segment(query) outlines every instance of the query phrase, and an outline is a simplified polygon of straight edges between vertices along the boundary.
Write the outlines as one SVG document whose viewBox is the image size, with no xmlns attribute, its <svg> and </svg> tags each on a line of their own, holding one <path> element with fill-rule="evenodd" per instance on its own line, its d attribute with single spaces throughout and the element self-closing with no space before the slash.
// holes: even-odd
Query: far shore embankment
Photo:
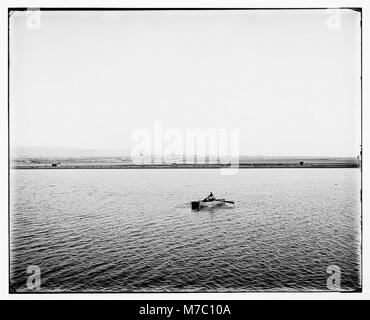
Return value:
<svg viewBox="0 0 370 320">
<path fill-rule="evenodd" d="M 237 167 L 241 169 L 282 168 L 335 168 L 358 168 L 361 166 L 357 163 L 340 162 L 328 163 L 316 163 L 312 162 L 308 163 L 300 162 L 302 163 L 243 163 L 231 165 L 229 164 L 38 164 L 40 165 L 22 164 L 12 165 L 10 169 L 88 169 L 210 169 L 233 168 Z"/>
</svg>

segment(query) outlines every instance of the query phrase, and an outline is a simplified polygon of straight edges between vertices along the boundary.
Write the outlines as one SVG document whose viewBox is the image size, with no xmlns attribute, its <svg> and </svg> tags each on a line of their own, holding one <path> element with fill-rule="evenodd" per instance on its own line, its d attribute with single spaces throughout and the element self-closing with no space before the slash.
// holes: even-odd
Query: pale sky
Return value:
<svg viewBox="0 0 370 320">
<path fill-rule="evenodd" d="M 40 29 L 30 29 L 27 22 L 30 16 L 28 12 L 13 12 L 10 21 L 10 137 L 12 146 L 60 146 L 103 149 L 132 147 L 131 134 L 134 129 L 152 129 L 153 121 L 161 120 L 165 129 L 240 129 L 240 153 L 247 155 L 355 156 L 359 153 L 360 137 L 360 13 L 349 10 L 341 10 L 339 15 L 322 10 L 254 10 L 250 11 L 151 11 L 41 12 Z"/>
</svg>

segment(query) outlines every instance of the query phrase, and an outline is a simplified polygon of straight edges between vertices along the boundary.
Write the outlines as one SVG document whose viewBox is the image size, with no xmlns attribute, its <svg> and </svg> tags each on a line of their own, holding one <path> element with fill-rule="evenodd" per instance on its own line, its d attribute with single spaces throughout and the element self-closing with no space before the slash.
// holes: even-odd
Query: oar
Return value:
<svg viewBox="0 0 370 320">
<path fill-rule="evenodd" d="M 217 201 L 221 201 L 227 203 L 234 204 L 234 201 L 228 201 L 221 199 L 214 199 Z"/>
</svg>

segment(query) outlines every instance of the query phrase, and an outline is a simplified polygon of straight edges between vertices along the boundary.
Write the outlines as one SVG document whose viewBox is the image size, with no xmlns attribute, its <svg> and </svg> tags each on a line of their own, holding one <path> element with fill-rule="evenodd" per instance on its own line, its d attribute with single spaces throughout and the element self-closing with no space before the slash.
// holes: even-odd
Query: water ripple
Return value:
<svg viewBox="0 0 370 320">
<path fill-rule="evenodd" d="M 340 265 L 342 289 L 355 290 L 360 287 L 360 228 L 359 171 L 355 169 L 301 169 L 241 170 L 236 176 L 221 176 L 218 170 L 146 170 L 17 170 L 11 172 L 11 283 L 18 291 L 26 291 L 27 269 L 28 265 L 37 265 L 41 268 L 42 290 L 52 292 L 70 291 L 135 292 L 211 291 L 216 292 L 263 290 L 268 291 L 326 290 L 327 270 L 328 265 Z M 205 197 L 210 189 L 218 196 L 234 200 L 236 205 L 209 210 L 191 211 L 190 201 Z"/>
</svg>

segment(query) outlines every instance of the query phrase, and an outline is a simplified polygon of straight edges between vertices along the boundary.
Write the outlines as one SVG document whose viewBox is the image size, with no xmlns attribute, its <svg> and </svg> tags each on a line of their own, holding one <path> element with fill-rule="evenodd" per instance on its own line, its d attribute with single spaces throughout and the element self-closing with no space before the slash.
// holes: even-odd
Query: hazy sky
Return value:
<svg viewBox="0 0 370 320">
<path fill-rule="evenodd" d="M 188 129 L 207 128 L 240 129 L 240 153 L 250 155 L 356 156 L 359 152 L 360 135 L 360 13 L 342 9 L 339 15 L 322 10 L 282 10 L 276 11 L 216 11 L 60 12 L 41 12 L 40 29 L 30 29 L 28 12 L 13 12 L 10 21 L 10 112 L 11 144 L 17 146 L 67 146 L 83 148 L 131 148 L 131 131 L 141 128 L 151 129 L 155 120 L 162 121 L 164 128 Z"/>
</svg>

